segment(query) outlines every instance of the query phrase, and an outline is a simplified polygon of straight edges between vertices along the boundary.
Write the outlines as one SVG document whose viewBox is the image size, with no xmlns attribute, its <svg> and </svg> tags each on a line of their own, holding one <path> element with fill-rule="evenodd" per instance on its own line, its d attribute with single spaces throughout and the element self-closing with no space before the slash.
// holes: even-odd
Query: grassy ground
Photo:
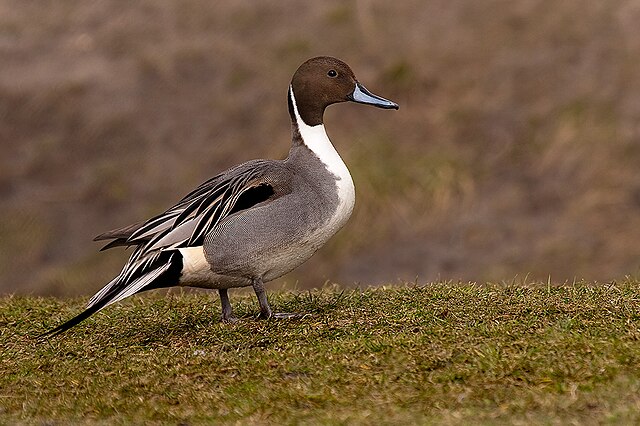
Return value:
<svg viewBox="0 0 640 426">
<path fill-rule="evenodd" d="M 144 420 L 168 424 L 214 422 L 249 424 L 277 423 L 366 424 L 441 423 L 445 424 L 498 423 L 588 424 L 592 423 L 631 424 L 640 422 L 640 281 L 600 285 L 581 283 L 557 286 L 542 284 L 516 284 L 488 285 L 439 283 L 422 286 L 390 287 L 361 291 L 328 289 L 306 293 L 281 292 L 270 295 L 275 309 L 309 314 L 300 320 L 259 321 L 253 318 L 258 309 L 250 293 L 232 298 L 240 322 L 225 325 L 218 320 L 219 302 L 203 294 L 140 297 L 105 310 L 65 335 L 46 343 L 36 343 L 34 336 L 80 310 L 85 299 L 65 300 L 19 297 L 0 298 L 0 423 L 130 423 Z"/>
</svg>

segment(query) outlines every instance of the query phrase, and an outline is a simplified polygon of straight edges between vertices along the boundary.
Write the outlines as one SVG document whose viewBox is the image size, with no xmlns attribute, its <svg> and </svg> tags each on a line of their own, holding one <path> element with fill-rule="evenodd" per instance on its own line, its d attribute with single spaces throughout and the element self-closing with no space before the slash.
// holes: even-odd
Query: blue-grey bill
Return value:
<svg viewBox="0 0 640 426">
<path fill-rule="evenodd" d="M 351 96 L 351 100 L 358 103 L 367 104 L 382 108 L 389 109 L 399 109 L 398 104 L 386 99 L 371 93 L 362 85 L 358 82 L 356 82 L 356 86 Z"/>
</svg>

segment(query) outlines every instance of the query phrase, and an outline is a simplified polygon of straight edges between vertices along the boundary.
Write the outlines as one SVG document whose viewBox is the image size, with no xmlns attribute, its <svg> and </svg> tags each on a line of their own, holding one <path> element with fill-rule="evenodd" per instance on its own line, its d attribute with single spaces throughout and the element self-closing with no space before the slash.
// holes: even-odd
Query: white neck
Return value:
<svg viewBox="0 0 640 426">
<path fill-rule="evenodd" d="M 297 125 L 303 144 L 309 148 L 320 160 L 325 166 L 327 170 L 335 176 L 339 200 L 339 205 L 337 214 L 342 217 L 338 220 L 341 227 L 351 214 L 355 201 L 355 189 L 352 178 L 345 164 L 328 137 L 323 124 L 312 126 L 307 125 L 301 117 L 298 110 L 292 86 L 289 91 Z"/>
<path fill-rule="evenodd" d="M 351 179 L 348 169 L 328 137 L 323 124 L 312 126 L 307 125 L 301 117 L 298 110 L 292 87 L 291 86 L 289 92 L 294 111 L 296 121 L 303 143 L 324 163 L 328 170 L 334 174 L 337 178 L 341 179 L 347 176 Z"/>
</svg>

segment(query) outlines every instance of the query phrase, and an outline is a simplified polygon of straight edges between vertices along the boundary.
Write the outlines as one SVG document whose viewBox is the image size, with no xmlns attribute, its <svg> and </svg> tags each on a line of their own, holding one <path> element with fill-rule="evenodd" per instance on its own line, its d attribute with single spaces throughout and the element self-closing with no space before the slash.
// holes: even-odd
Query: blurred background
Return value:
<svg viewBox="0 0 640 426">
<path fill-rule="evenodd" d="M 325 117 L 328 133 L 351 170 L 358 191 L 354 216 L 344 229 L 307 264 L 281 279 L 279 284 L 304 288 L 320 286 L 328 280 L 347 286 L 443 279 L 510 281 L 516 277 L 557 281 L 578 279 L 609 280 L 640 273 L 640 1 L 465 0 L 212 2 L 201 0 L 149 0 L 45 1 L 1 0 L 0 11 L 0 293 L 63 295 L 91 294 L 117 274 L 129 254 L 120 248 L 101 253 L 92 236 L 160 213 L 207 178 L 228 167 L 253 158 L 284 158 L 289 150 L 290 130 L 285 93 L 297 65 L 313 55 L 334 55 L 348 62 L 370 91 L 398 102 L 402 107 L 395 113 L 354 104 L 329 107 Z"/>
</svg>

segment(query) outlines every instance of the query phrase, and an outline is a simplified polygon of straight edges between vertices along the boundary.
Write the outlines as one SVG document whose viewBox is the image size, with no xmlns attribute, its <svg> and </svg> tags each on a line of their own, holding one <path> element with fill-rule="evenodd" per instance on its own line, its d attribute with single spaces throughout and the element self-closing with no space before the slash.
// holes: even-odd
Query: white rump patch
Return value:
<svg viewBox="0 0 640 426">
<path fill-rule="evenodd" d="M 181 276 L 179 282 L 182 285 L 193 285 L 198 283 L 211 282 L 215 275 L 211 270 L 211 268 L 205 257 L 202 245 L 197 247 L 181 248 L 179 250 L 183 258 L 183 267 L 181 271 Z"/>
</svg>

